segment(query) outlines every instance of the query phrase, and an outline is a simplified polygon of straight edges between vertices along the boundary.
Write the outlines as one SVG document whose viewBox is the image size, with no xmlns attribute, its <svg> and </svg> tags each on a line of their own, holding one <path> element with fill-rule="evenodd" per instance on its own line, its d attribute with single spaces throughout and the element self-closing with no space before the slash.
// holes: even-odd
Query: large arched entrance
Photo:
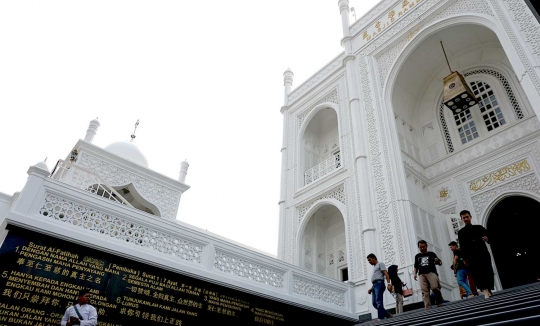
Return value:
<svg viewBox="0 0 540 326">
<path fill-rule="evenodd" d="M 538 232 L 540 229 L 540 219 L 537 215 L 540 210 L 540 203 L 533 199 L 522 196 L 512 196 L 502 199 L 491 211 L 487 223 L 487 228 L 494 260 L 498 271 L 500 280 L 503 288 L 508 288 L 535 282 L 540 274 L 537 266 L 540 259 L 540 253 L 538 241 Z"/>
</svg>

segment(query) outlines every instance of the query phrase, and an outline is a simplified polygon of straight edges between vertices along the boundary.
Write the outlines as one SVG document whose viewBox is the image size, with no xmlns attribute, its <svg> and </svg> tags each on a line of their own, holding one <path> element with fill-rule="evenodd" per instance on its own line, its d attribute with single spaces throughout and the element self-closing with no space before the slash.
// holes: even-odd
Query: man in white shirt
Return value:
<svg viewBox="0 0 540 326">
<path fill-rule="evenodd" d="M 77 304 L 71 306 L 67 308 L 61 322 L 61 326 L 70 326 L 74 325 L 87 326 L 97 326 L 97 312 L 95 308 L 90 304 L 91 295 L 88 289 L 82 289 L 79 293 Z"/>
</svg>

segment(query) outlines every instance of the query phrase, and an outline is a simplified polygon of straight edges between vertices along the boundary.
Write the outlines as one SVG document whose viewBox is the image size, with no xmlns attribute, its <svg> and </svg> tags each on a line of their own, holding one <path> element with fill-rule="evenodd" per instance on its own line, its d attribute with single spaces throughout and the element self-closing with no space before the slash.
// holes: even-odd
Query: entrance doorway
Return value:
<svg viewBox="0 0 540 326">
<path fill-rule="evenodd" d="M 487 228 L 494 260 L 497 268 L 502 286 L 504 289 L 527 284 L 535 282 L 540 275 L 538 265 L 540 258 L 540 253 L 538 241 L 538 233 L 540 229 L 540 219 L 537 215 L 540 210 L 540 203 L 533 199 L 521 196 L 512 196 L 504 199 L 495 206 L 489 216 L 487 224 Z"/>
</svg>

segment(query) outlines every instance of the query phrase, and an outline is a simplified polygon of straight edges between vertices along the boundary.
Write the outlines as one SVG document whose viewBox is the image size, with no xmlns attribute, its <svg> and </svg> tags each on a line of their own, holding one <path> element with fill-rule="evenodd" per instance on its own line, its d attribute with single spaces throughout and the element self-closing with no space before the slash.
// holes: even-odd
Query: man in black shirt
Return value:
<svg viewBox="0 0 540 326">
<path fill-rule="evenodd" d="M 458 231 L 458 235 L 459 241 L 464 258 L 467 262 L 468 266 L 468 271 L 472 277 L 477 288 L 482 291 L 486 299 L 492 296 L 491 290 L 494 288 L 494 274 L 491 261 L 491 256 L 486 245 L 489 241 L 487 231 L 482 225 L 472 225 L 471 221 L 472 217 L 469 211 L 464 210 L 460 212 L 460 216 L 465 225 L 466 226 Z"/>
<path fill-rule="evenodd" d="M 430 287 L 435 296 L 435 300 L 438 306 L 442 306 L 443 300 L 441 292 L 441 287 L 435 265 L 442 265 L 442 261 L 438 258 L 436 254 L 427 250 L 428 246 L 426 241 L 422 240 L 417 242 L 420 253 L 415 256 L 414 270 L 413 271 L 415 281 L 420 277 L 420 286 L 426 311 L 431 308 L 430 291 Z"/>
<path fill-rule="evenodd" d="M 449 243 L 449 246 L 452 251 L 454 256 L 452 268 L 454 272 L 454 274 L 457 278 L 458 283 L 465 291 L 468 298 L 474 297 L 467 281 L 467 269 L 466 264 L 460 249 L 459 250 L 457 242 L 453 241 Z"/>
</svg>

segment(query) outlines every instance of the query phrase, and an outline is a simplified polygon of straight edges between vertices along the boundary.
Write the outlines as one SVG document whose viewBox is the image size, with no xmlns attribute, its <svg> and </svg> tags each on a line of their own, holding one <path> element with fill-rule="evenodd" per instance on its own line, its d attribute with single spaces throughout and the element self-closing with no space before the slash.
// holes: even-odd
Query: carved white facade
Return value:
<svg viewBox="0 0 540 326">
<path fill-rule="evenodd" d="M 280 202 L 280 226 L 278 258 L 339 280 L 342 275 L 329 273 L 329 268 L 337 263 L 336 251 L 326 245 L 331 241 L 325 230 L 341 227 L 345 242 L 343 250 L 349 279 L 355 283 L 358 315 L 371 311 L 371 301 L 365 297 L 372 269 L 364 257 L 373 252 L 388 265 L 397 263 L 401 279 L 415 288 L 415 295 L 406 299 L 406 303 L 421 301 L 417 283 L 412 280 L 412 266 L 418 240 L 423 238 L 446 263 L 451 259 L 447 244 L 455 238 L 460 225 L 458 213 L 464 209 L 471 210 L 476 224 L 486 225 L 491 209 L 506 196 L 518 195 L 540 200 L 539 169 L 540 123 L 537 117 L 540 112 L 540 25 L 523 0 L 384 0 L 350 26 L 348 0 L 339 0 L 339 9 L 343 23 L 344 37 L 341 41 L 345 50 L 307 81 L 292 90 L 292 71 L 285 72 L 285 102 L 281 110 L 284 117 L 282 156 L 282 184 Z M 456 117 L 442 105 L 442 80 L 449 72 L 439 41 L 444 42 L 452 69 L 462 72 L 481 103 Z M 457 299 L 457 285 L 447 266 L 439 269 L 445 298 Z M 325 158 L 321 154 L 332 154 L 339 151 L 340 162 L 315 180 L 311 174 Z M 385 301 L 389 309 L 395 303 L 388 293 Z"/>
</svg>

